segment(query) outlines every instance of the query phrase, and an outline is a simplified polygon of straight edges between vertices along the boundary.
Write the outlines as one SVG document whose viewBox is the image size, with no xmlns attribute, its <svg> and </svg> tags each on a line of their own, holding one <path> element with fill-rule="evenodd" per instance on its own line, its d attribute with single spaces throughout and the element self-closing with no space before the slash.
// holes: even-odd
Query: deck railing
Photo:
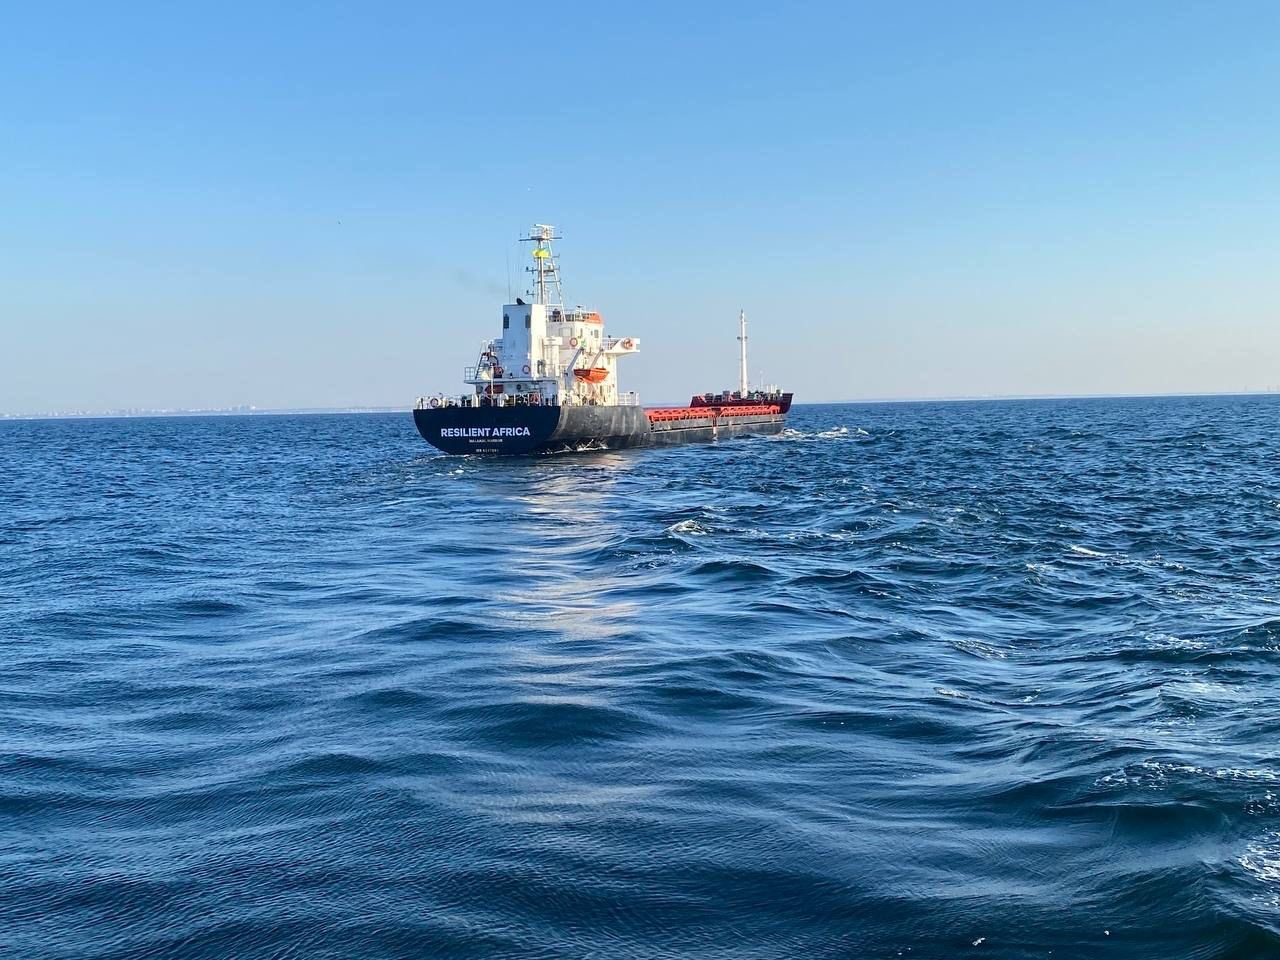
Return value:
<svg viewBox="0 0 1280 960">
<path fill-rule="evenodd" d="M 460 396 L 452 396 L 438 395 L 417 397 L 414 408 L 420 410 L 448 407 L 505 406 L 557 406 L 561 404 L 560 398 L 540 398 L 537 403 L 530 403 L 531 395 L 505 394 L 483 397 L 472 394 L 467 394 Z M 635 391 L 619 394 L 616 402 L 618 406 L 636 407 L 641 405 L 639 396 Z M 569 405 L 583 405 L 566 397 L 563 402 Z"/>
</svg>

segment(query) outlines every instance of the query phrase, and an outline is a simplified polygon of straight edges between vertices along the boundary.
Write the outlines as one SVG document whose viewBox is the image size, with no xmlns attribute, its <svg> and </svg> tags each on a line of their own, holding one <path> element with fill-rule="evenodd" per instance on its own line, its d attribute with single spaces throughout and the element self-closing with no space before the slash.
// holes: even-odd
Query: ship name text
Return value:
<svg viewBox="0 0 1280 960">
<path fill-rule="evenodd" d="M 440 433 L 442 437 L 461 438 L 530 437 L 530 429 L 525 426 L 515 426 L 513 427 L 446 427 L 441 429 Z"/>
</svg>

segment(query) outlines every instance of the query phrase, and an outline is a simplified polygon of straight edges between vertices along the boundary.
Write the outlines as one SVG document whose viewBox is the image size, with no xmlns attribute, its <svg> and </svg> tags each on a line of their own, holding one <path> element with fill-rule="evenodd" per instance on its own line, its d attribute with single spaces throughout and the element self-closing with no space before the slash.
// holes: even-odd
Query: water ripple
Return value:
<svg viewBox="0 0 1280 960">
<path fill-rule="evenodd" d="M 1272 398 L 799 407 L 784 434 L 699 447 L 503 461 L 441 458 L 422 446 L 405 415 L 0 423 L 0 723 L 0 944 L 19 957 L 728 957 L 1259 958 L 1280 956 L 1280 513 L 1280 404 Z"/>
</svg>

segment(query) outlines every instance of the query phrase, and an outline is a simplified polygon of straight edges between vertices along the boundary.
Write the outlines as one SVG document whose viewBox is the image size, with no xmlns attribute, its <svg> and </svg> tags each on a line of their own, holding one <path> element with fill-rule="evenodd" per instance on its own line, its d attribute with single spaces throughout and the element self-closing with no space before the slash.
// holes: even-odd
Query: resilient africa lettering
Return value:
<svg viewBox="0 0 1280 960">
<path fill-rule="evenodd" d="M 529 427 L 521 426 L 513 427 L 499 427 L 441 428 L 441 437 L 466 438 L 519 437 L 527 437 L 531 435 Z"/>
</svg>

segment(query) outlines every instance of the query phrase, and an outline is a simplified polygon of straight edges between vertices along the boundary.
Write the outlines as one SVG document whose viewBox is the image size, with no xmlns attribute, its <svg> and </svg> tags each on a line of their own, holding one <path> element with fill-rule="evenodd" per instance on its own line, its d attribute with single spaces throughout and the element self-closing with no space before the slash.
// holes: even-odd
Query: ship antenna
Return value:
<svg viewBox="0 0 1280 960">
<path fill-rule="evenodd" d="M 749 388 L 748 373 L 746 324 L 745 311 L 740 309 L 739 324 L 740 329 L 738 339 L 740 347 L 739 391 L 741 396 L 746 396 Z"/>
<path fill-rule="evenodd" d="M 535 246 L 533 252 L 535 265 L 525 269 L 534 276 L 534 290 L 530 292 L 537 304 L 563 304 L 563 299 L 557 258 L 552 249 L 550 242 L 561 238 L 554 233 L 554 227 L 543 224 L 535 224 L 527 237 L 521 238 L 521 242 L 533 242 Z M 549 298 L 553 287 L 555 300 Z"/>
</svg>

